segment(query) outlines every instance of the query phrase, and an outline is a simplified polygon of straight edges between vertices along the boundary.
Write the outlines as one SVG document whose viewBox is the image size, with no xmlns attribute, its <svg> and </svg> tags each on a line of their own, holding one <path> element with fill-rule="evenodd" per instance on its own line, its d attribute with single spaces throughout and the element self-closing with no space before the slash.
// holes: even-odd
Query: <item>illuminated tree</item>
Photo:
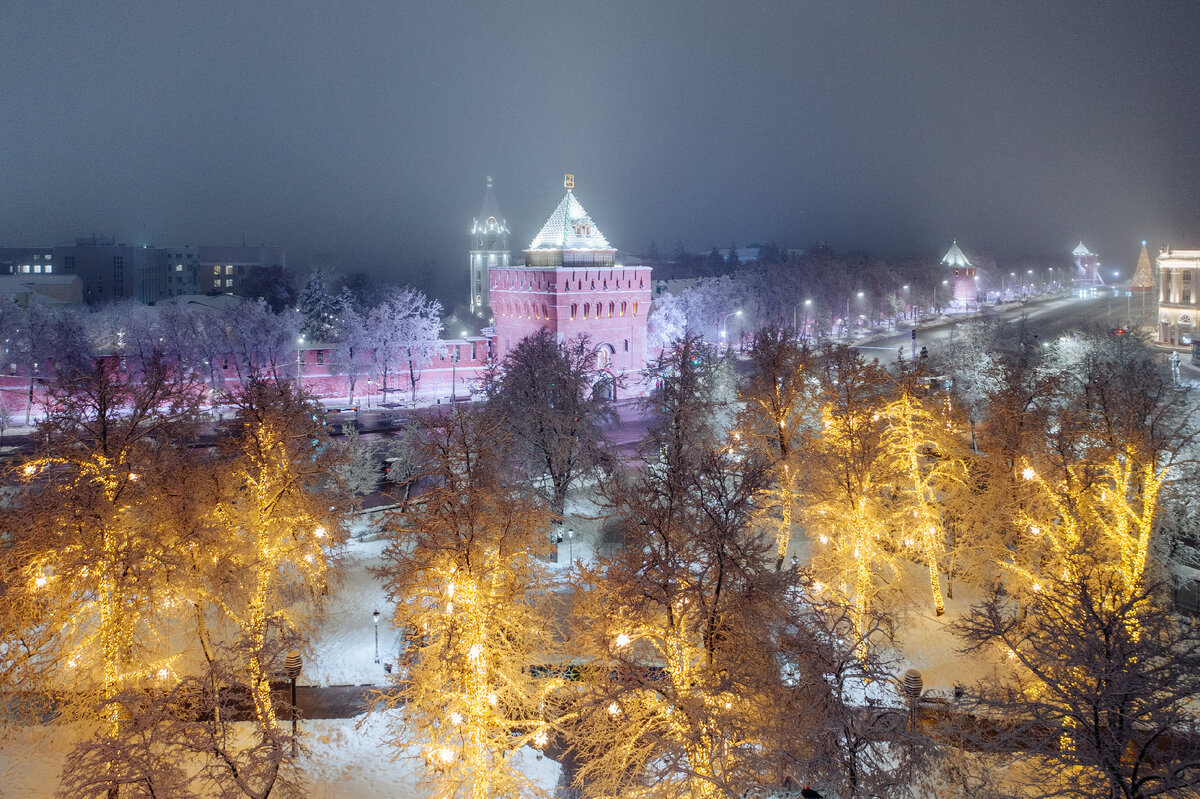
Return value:
<svg viewBox="0 0 1200 799">
<path fill-rule="evenodd" d="M 318 406 L 290 381 L 279 382 L 253 377 L 228 398 L 242 421 L 241 434 L 226 444 L 227 464 L 217 478 L 217 501 L 212 514 L 213 524 L 231 539 L 231 546 L 212 553 L 213 571 L 233 576 L 217 584 L 231 587 L 231 594 L 208 596 L 237 627 L 242 683 L 250 689 L 257 726 L 264 735 L 277 736 L 278 722 L 270 694 L 270 676 L 280 671 L 280 641 L 291 643 L 297 636 L 298 619 L 292 605 L 299 598 L 317 599 L 327 588 L 330 553 L 342 536 L 335 505 L 322 489 L 335 464 L 336 453 L 325 444 Z"/>
<path fill-rule="evenodd" d="M 614 419 L 614 411 L 597 394 L 598 384 L 611 377 L 597 366 L 596 352 L 585 337 L 559 343 L 548 329 L 540 328 L 520 341 L 505 358 L 489 398 L 489 405 L 495 412 L 504 416 L 512 430 L 517 456 L 535 486 L 543 486 L 553 512 L 561 517 L 569 489 L 580 477 L 597 467 L 604 458 L 604 424 Z"/>
<path fill-rule="evenodd" d="M 774 783 L 772 764 L 763 756 L 766 728 L 762 720 L 779 677 L 769 640 L 781 576 L 772 569 L 773 547 L 753 526 L 767 482 L 766 469 L 754 455 L 743 458 L 716 436 L 712 424 L 712 368 L 695 339 L 685 339 L 667 356 L 660 389 L 647 403 L 656 412 L 647 449 L 660 454 L 630 477 L 614 479 L 606 493 L 625 529 L 625 546 L 593 567 L 582 567 L 582 591 L 576 602 L 572 648 L 586 653 L 588 675 L 571 705 L 576 711 L 569 742 L 580 764 L 576 785 L 587 796 L 694 797 L 743 796 L 749 788 Z"/>
<path fill-rule="evenodd" d="M 892 472 L 885 455 L 881 409 L 886 399 L 887 374 L 877 361 L 867 361 L 856 351 L 844 345 L 825 349 L 819 365 L 822 431 L 812 442 L 805 456 L 806 525 L 816 544 L 812 563 L 819 586 L 852 603 L 855 634 L 865 648 L 870 606 L 885 581 L 898 575 L 895 545 L 890 528 Z"/>
<path fill-rule="evenodd" d="M 922 376 L 918 369 L 902 373 L 893 396 L 880 409 L 879 414 L 885 421 L 881 443 L 883 458 L 889 461 L 891 470 L 895 473 L 893 505 L 895 536 L 907 551 L 916 553 L 919 560 L 924 560 L 928 572 L 930 589 L 936 615 L 941 616 L 945 608 L 939 581 L 939 569 L 946 553 L 946 533 L 940 503 L 947 492 L 964 483 L 966 472 L 960 432 L 950 416 L 950 398 L 943 394 L 929 394 L 927 388 L 922 390 Z"/>
<path fill-rule="evenodd" d="M 796 483 L 801 467 L 799 455 L 805 441 L 815 430 L 819 394 L 813 354 L 806 345 L 796 341 L 792 330 L 775 326 L 757 331 L 749 354 L 755 368 L 738 394 L 743 404 L 737 427 L 741 444 L 751 448 L 771 465 L 772 481 L 780 517 L 776 537 L 776 566 L 781 567 L 790 545 L 794 504 L 797 492 Z"/>
<path fill-rule="evenodd" d="M 1078 380 L 1067 380 L 1051 414 L 1051 432 L 1041 450 L 1022 463 L 1021 473 L 1041 501 L 1019 517 L 1020 525 L 1039 538 L 1043 557 L 1054 570 L 1073 568 L 1073 552 L 1085 543 L 1108 568 L 1114 569 L 1126 591 L 1134 592 L 1150 562 L 1160 510 L 1160 499 L 1176 464 L 1189 458 L 1196 432 L 1186 392 L 1175 387 L 1163 368 L 1135 341 L 1117 342 L 1102 336 L 1078 341 L 1071 349 Z M 1037 579 L 1039 568 L 1025 568 L 1027 579 Z"/>
<path fill-rule="evenodd" d="M 28 483 L 20 513 L 11 514 L 10 524 L 21 531 L 14 536 L 32 555 L 23 565 L 30 590 L 44 591 L 71 614 L 57 640 L 63 661 L 87 686 L 93 676 L 102 701 L 109 701 L 122 689 L 170 667 L 171 659 L 163 648 L 159 609 L 176 598 L 170 577 L 178 567 L 178 542 L 191 526 L 181 514 L 193 504 L 184 497 L 187 488 L 175 482 L 170 466 L 190 429 L 198 407 L 198 391 L 161 358 L 148 361 L 144 370 L 123 370 L 118 358 L 105 358 L 77 366 L 67 366 L 49 389 L 49 416 L 39 425 L 43 451 L 23 464 L 20 474 Z M 108 718 L 115 729 L 117 717 Z"/>
<path fill-rule="evenodd" d="M 422 447 L 433 485 L 413 501 L 409 514 L 394 517 L 380 575 L 389 594 L 398 598 L 394 619 L 396 627 L 405 631 L 406 648 L 400 658 L 395 691 L 380 701 L 395 713 L 391 742 L 403 752 L 416 745 L 423 756 L 426 782 L 436 797 L 512 797 L 537 795 L 536 789 L 518 769 L 513 757 L 526 745 L 545 747 L 553 731 L 549 695 L 561 681 L 531 667 L 553 661 L 548 619 L 545 615 L 548 583 L 540 559 L 548 553 L 548 518 L 535 498 L 508 477 L 512 466 L 503 459 L 512 446 L 508 423 L 477 410 L 458 409 L 425 428 Z"/>
<path fill-rule="evenodd" d="M 996 675 L 975 687 L 977 724 L 962 731 L 968 746 L 1009 754 L 1037 783 L 1039 796 L 1132 798 L 1200 796 L 1200 756 L 1194 742 L 1198 732 L 1194 702 L 1200 694 L 1200 627 L 1181 620 L 1160 604 L 1166 593 L 1156 580 L 1146 580 L 1131 591 L 1120 575 L 1080 550 L 1073 555 L 1074 568 L 1065 576 L 1049 573 L 1041 577 L 1042 587 L 1027 598 L 1027 612 L 1020 614 L 1012 600 L 996 594 L 954 626 L 970 650 L 996 651 L 1001 657 Z"/>
</svg>

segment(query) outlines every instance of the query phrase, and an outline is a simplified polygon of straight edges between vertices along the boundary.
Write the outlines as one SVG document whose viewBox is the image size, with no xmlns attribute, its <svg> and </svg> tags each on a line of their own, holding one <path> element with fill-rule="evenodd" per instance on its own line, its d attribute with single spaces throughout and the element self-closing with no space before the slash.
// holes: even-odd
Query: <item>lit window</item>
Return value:
<svg viewBox="0 0 1200 799">
<path fill-rule="evenodd" d="M 632 315 L 636 317 L 638 310 L 638 302 L 636 299 L 632 304 Z"/>
<path fill-rule="evenodd" d="M 53 265 L 51 264 L 46 264 L 45 267 L 45 273 L 51 273 L 53 270 Z"/>
<path fill-rule="evenodd" d="M 232 287 L 233 283 L 233 279 L 229 278 L 225 280 L 225 287 Z"/>
<path fill-rule="evenodd" d="M 175 271 L 178 272 L 182 272 L 183 270 L 183 265 L 178 263 L 175 267 Z"/>
<path fill-rule="evenodd" d="M 42 264 L 38 263 L 34 265 L 34 273 L 41 273 L 42 271 Z"/>
<path fill-rule="evenodd" d="M 218 276 L 221 272 L 221 267 L 218 265 L 214 265 L 213 270 L 213 274 Z"/>
<path fill-rule="evenodd" d="M 225 275 L 229 275 L 233 274 L 233 266 L 231 265 L 226 265 L 225 268 Z"/>
<path fill-rule="evenodd" d="M 30 264 L 26 264 L 21 266 L 21 272 L 26 274 L 30 273 L 31 269 Z"/>
</svg>

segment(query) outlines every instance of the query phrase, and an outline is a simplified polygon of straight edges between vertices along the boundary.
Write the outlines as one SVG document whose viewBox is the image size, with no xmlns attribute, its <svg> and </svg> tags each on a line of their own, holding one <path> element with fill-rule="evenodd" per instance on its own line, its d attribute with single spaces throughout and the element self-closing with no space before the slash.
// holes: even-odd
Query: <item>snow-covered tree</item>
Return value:
<svg viewBox="0 0 1200 799">
<path fill-rule="evenodd" d="M 304 317 L 303 333 L 310 341 L 320 343 L 329 342 L 342 307 L 338 297 L 330 294 L 326 284 L 324 272 L 320 267 L 314 269 L 300 293 L 297 305 L 299 312 Z"/>
<path fill-rule="evenodd" d="M 504 417 L 512 428 L 517 458 L 536 487 L 548 483 L 545 493 L 555 514 L 562 515 L 568 490 L 580 477 L 600 464 L 604 457 L 604 425 L 615 416 L 611 407 L 597 396 L 596 386 L 607 376 L 598 366 L 594 349 L 585 337 L 561 343 L 545 327 L 521 340 L 505 358 L 488 403 L 494 412 Z"/>
<path fill-rule="evenodd" d="M 319 446 L 324 437 L 317 406 L 291 381 L 278 382 L 252 377 L 229 398 L 243 422 L 241 434 L 228 443 L 230 464 L 218 474 L 217 502 L 212 517 L 215 525 L 225 530 L 233 543 L 226 552 L 214 552 L 215 564 L 235 573 L 241 590 L 233 597 L 221 597 L 218 605 L 238 629 L 242 683 L 250 689 L 258 729 L 265 734 L 276 734 L 278 723 L 270 695 L 269 677 L 281 670 L 276 640 L 289 640 L 295 635 L 296 618 L 288 609 L 297 593 L 315 598 L 327 587 L 331 552 L 342 536 L 335 505 L 322 492 L 337 456 L 330 448 Z"/>
<path fill-rule="evenodd" d="M 380 375 L 383 398 L 387 400 L 389 376 L 402 368 L 407 370 L 410 384 L 410 399 L 415 400 L 415 395 L 422 371 L 438 350 L 438 337 L 442 328 L 440 320 L 442 309 L 440 302 L 431 299 L 419 291 L 406 287 L 395 290 L 380 304 L 371 310 L 366 322 L 371 354 L 376 372 Z"/>
<path fill-rule="evenodd" d="M 794 506 L 797 493 L 796 482 L 800 472 L 800 449 L 797 445 L 815 432 L 819 394 L 813 353 L 806 345 L 796 341 L 791 330 L 777 326 L 768 326 L 756 332 L 750 352 L 754 369 L 741 387 L 739 394 L 742 404 L 738 422 L 738 434 L 741 444 L 752 449 L 770 464 L 775 498 L 779 515 L 776 538 L 777 568 L 782 566 L 791 540 Z"/>
<path fill-rule="evenodd" d="M 162 357 L 147 363 L 144 369 L 122 369 L 118 358 L 101 358 L 78 367 L 64 367 L 49 387 L 48 416 L 38 427 L 43 446 L 23 463 L 19 473 L 26 485 L 18 511 L 8 513 L 6 523 L 19 554 L 25 591 L 44 596 L 63 614 L 52 645 L 73 687 L 81 692 L 85 715 L 103 706 L 104 734 L 115 735 L 122 721 L 111 703 L 118 694 L 171 672 L 174 654 L 167 640 L 171 616 L 161 611 L 179 598 L 177 580 L 186 538 L 198 517 L 179 463 L 200 402 L 196 387 Z"/>
<path fill-rule="evenodd" d="M 434 484 L 415 501 L 408 514 L 394 517 L 381 577 L 388 592 L 399 599 L 393 621 L 405 633 L 406 644 L 395 680 L 397 689 L 381 701 L 396 713 L 390 742 L 403 752 L 416 745 L 423 754 L 426 780 L 433 796 L 482 798 L 540 796 L 513 760 L 525 745 L 546 746 L 553 731 L 548 696 L 560 680 L 533 672 L 530 665 L 553 662 L 549 620 L 543 614 L 548 586 L 541 560 L 548 550 L 548 519 L 539 502 L 510 478 L 505 454 L 513 444 L 506 424 L 475 409 L 458 408 L 425 429 L 422 445 Z"/>
<path fill-rule="evenodd" d="M 903 373 L 892 395 L 878 411 L 885 422 L 882 437 L 882 458 L 890 464 L 890 470 L 896 477 L 893 483 L 893 534 L 905 551 L 913 553 L 917 562 L 923 562 L 928 573 L 931 596 L 936 615 L 942 616 L 945 606 L 938 574 L 948 555 L 946 523 L 941 504 L 946 495 L 964 485 L 967 475 L 961 432 L 951 414 L 949 397 L 941 393 L 930 394 L 922 382 L 923 376 L 919 368 Z"/>
<path fill-rule="evenodd" d="M 884 457 L 882 408 L 889 378 L 877 361 L 866 361 L 857 351 L 845 346 L 826 347 L 819 365 L 822 430 L 805 453 L 806 528 L 815 540 L 813 565 L 819 585 L 854 605 L 855 634 L 864 647 L 871 606 L 877 594 L 898 575 L 897 552 L 890 527 L 892 466 Z"/>
<path fill-rule="evenodd" d="M 648 321 L 647 346 L 651 351 L 658 350 L 668 347 L 670 343 L 684 336 L 686 332 L 687 324 L 683 302 L 676 294 L 665 293 L 654 300 Z"/>
<path fill-rule="evenodd" d="M 356 387 L 360 379 L 372 373 L 373 366 L 370 353 L 370 332 L 366 326 L 365 321 L 353 307 L 347 306 L 341 310 L 334 326 L 332 335 L 335 342 L 331 350 L 329 368 L 331 373 L 345 376 L 347 384 L 347 403 L 353 403 Z"/>
<path fill-rule="evenodd" d="M 1195 745 L 1197 730 L 1195 702 L 1200 693 L 1200 626 L 1181 620 L 1160 603 L 1168 595 L 1164 585 L 1151 578 L 1131 589 L 1119 576 L 1081 550 L 1074 554 L 1075 568 L 1065 576 L 1050 572 L 1042 578 L 1041 590 L 1028 592 L 1021 613 L 1011 598 L 995 594 L 954 626 L 969 650 L 998 654 L 996 674 L 974 687 L 975 715 L 981 720 L 960 730 L 967 744 L 1015 759 L 1038 786 L 1038 796 L 1139 798 L 1200 795 L 1200 752 Z"/>
<path fill-rule="evenodd" d="M 764 755 L 766 730 L 762 709 L 772 706 L 771 691 L 778 686 L 778 668 L 772 660 L 771 627 L 781 576 L 773 568 L 773 546 L 753 525 L 768 477 L 760 459 L 735 453 L 711 418 L 715 408 L 711 372 L 694 339 L 686 339 L 667 355 L 672 364 L 663 370 L 663 383 L 647 405 L 654 415 L 646 451 L 659 454 L 628 477 L 610 479 L 606 496 L 625 531 L 625 546 L 593 567 L 582 567 L 572 647 L 584 652 L 593 669 L 572 706 L 577 716 L 570 741 L 581 765 L 576 784 L 585 796 L 744 796 L 748 789 L 771 784 L 772 765 Z"/>
</svg>

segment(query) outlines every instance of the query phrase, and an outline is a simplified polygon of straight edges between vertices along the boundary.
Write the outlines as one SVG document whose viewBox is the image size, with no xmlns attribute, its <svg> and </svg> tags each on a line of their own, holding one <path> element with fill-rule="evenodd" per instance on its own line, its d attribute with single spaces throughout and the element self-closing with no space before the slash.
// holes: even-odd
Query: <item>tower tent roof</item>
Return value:
<svg viewBox="0 0 1200 799">
<path fill-rule="evenodd" d="M 530 245 L 529 250 L 609 250 L 613 249 L 570 190 L 566 194 Z"/>
<path fill-rule="evenodd" d="M 1089 256 L 1093 255 L 1081 240 L 1072 253 L 1075 257 L 1083 256 Z"/>
<path fill-rule="evenodd" d="M 941 263 L 954 267 L 969 267 L 971 264 L 968 258 L 958 246 L 955 240 L 951 247 L 943 258 Z"/>
<path fill-rule="evenodd" d="M 479 217 L 475 219 L 472 234 L 478 234 L 492 233 L 507 237 L 508 230 L 504 219 L 501 214 L 493 189 L 493 178 L 488 176 L 485 195 Z"/>
</svg>

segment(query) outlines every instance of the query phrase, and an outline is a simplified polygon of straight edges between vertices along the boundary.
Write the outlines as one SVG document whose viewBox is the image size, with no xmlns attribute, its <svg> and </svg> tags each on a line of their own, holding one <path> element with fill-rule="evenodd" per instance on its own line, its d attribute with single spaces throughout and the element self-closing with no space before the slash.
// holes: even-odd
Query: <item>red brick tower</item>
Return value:
<svg viewBox="0 0 1200 799">
<path fill-rule="evenodd" d="M 651 268 L 643 266 L 623 266 L 616 263 L 616 253 L 573 194 L 573 176 L 567 174 L 565 182 L 567 193 L 525 252 L 525 266 L 489 269 L 489 291 L 494 318 L 495 356 L 501 358 L 523 338 L 543 326 L 553 332 L 561 342 L 586 333 L 599 367 L 625 386 L 614 388 L 613 397 L 643 393 L 637 379 L 646 362 L 647 317 L 651 299 Z"/>
</svg>

